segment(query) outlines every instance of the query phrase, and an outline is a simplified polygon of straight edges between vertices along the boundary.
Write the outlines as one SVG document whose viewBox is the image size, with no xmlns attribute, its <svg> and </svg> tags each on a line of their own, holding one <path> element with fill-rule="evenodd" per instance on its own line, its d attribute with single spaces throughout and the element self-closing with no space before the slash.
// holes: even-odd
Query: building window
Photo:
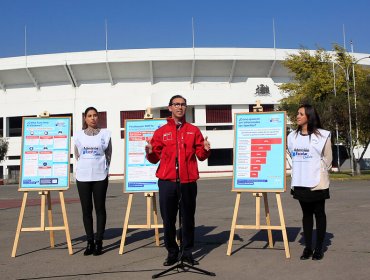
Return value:
<svg viewBox="0 0 370 280">
<path fill-rule="evenodd" d="M 20 165 L 8 165 L 8 182 L 14 183 L 18 183 L 19 181 L 20 169 Z"/>
<path fill-rule="evenodd" d="M 163 109 L 161 110 L 160 111 L 160 118 L 166 118 L 171 116 L 173 114 L 167 109 Z"/>
<path fill-rule="evenodd" d="M 15 117 L 8 117 L 8 124 L 7 137 L 18 137 L 22 136 L 22 116 L 17 116 Z M 37 117 L 35 116 L 24 116 L 27 117 Z"/>
<path fill-rule="evenodd" d="M 98 124 L 99 128 L 107 128 L 107 113 L 105 112 L 98 112 Z M 85 115 L 86 114 L 82 113 L 82 128 L 84 124 Z"/>
<path fill-rule="evenodd" d="M 208 159 L 208 166 L 216 166 L 233 165 L 233 149 L 231 148 L 226 148 L 222 149 L 212 149 L 212 151 L 210 156 Z"/>
<path fill-rule="evenodd" d="M 223 126 L 206 126 L 206 130 L 208 131 L 221 130 L 232 130 L 233 128 L 233 126 L 231 125 L 225 125 Z"/>
<path fill-rule="evenodd" d="M 99 121 L 99 127 L 102 128 L 107 128 L 107 113 L 105 112 L 100 112 L 98 113 Z"/>
<path fill-rule="evenodd" d="M 232 109 L 231 105 L 206 105 L 206 122 L 209 123 L 232 123 Z"/>
<path fill-rule="evenodd" d="M 145 110 L 138 110 L 134 111 L 121 111 L 120 114 L 120 125 L 123 130 L 121 130 L 121 139 L 124 139 L 124 130 L 125 120 L 130 119 L 143 119 L 145 112 Z"/>
<path fill-rule="evenodd" d="M 263 112 L 270 112 L 274 111 L 274 105 L 272 104 L 261 104 L 261 105 L 263 108 Z M 249 105 L 249 112 L 253 112 L 253 106 L 256 106 L 254 105 Z"/>
<path fill-rule="evenodd" d="M 206 105 L 206 123 L 232 123 L 232 106 L 230 105 Z M 215 125 L 209 126 L 207 124 L 206 130 L 232 130 L 233 126 L 213 126 Z"/>
<path fill-rule="evenodd" d="M 19 160 L 20 158 L 20 156 L 8 156 L 8 158 L 7 156 L 8 160 Z"/>
</svg>

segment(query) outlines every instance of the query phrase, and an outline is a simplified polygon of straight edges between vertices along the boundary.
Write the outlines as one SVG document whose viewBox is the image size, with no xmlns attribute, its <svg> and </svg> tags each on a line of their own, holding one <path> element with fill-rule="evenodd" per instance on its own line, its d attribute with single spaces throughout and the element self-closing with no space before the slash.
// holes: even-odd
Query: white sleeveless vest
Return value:
<svg viewBox="0 0 370 280">
<path fill-rule="evenodd" d="M 97 135 L 91 136 L 86 135 L 83 130 L 78 132 L 74 137 L 74 141 L 79 153 L 79 158 L 77 161 L 76 175 L 76 179 L 83 182 L 92 181 L 99 181 L 103 180 L 107 177 L 108 173 L 108 167 L 105 155 L 105 150 L 107 149 L 111 135 L 109 131 L 105 129 L 101 129 Z"/>
<path fill-rule="evenodd" d="M 327 140 L 330 136 L 330 132 L 319 128 L 320 135 L 311 134 L 311 136 L 302 136 L 299 132 L 295 131 L 291 132 L 288 136 L 288 148 L 292 158 L 292 178 L 291 185 L 292 187 L 296 186 L 313 188 L 318 185 L 320 181 L 322 152 Z"/>
</svg>

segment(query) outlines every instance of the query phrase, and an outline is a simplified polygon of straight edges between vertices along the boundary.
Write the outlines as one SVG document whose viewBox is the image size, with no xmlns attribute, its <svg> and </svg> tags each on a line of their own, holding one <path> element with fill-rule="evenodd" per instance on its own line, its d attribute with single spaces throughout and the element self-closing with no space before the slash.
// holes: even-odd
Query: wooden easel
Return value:
<svg viewBox="0 0 370 280">
<path fill-rule="evenodd" d="M 63 190 L 52 190 L 55 191 L 59 191 L 59 195 L 63 219 L 63 226 L 53 226 L 51 195 L 50 194 L 51 190 L 43 189 L 23 189 L 25 190 L 19 189 L 19 190 L 24 192 L 23 197 L 22 203 L 15 236 L 11 257 L 15 257 L 16 255 L 17 248 L 20 235 L 21 232 L 49 231 L 50 239 L 50 247 L 54 248 L 55 244 L 54 237 L 54 230 L 64 230 L 66 235 L 66 239 L 69 253 L 71 256 L 73 253 L 70 235 L 68 222 L 65 204 Z M 40 202 L 41 210 L 40 227 L 22 227 L 23 219 L 25 211 L 28 194 L 29 190 L 33 192 L 38 191 L 38 194 L 41 195 L 41 204 Z M 45 209 L 46 199 L 48 206 L 48 226 L 45 226 Z M 43 111 L 39 116 L 39 118 L 49 118 L 49 111 Z M 23 153 L 23 145 L 22 147 L 22 155 Z M 69 156 L 69 150 L 68 153 Z M 69 161 L 68 164 L 69 167 Z M 69 168 L 68 171 L 69 174 Z"/>
<path fill-rule="evenodd" d="M 53 226 L 52 207 L 50 191 L 40 191 L 38 195 L 41 195 L 41 214 L 40 227 L 30 227 L 26 228 L 22 227 L 23 218 L 24 216 L 28 193 L 27 191 L 23 193 L 23 198 L 19 216 L 17 228 L 12 252 L 11 257 L 15 257 L 16 255 L 17 248 L 20 235 L 21 232 L 49 231 L 50 231 L 50 247 L 54 248 L 55 244 L 54 237 L 54 230 L 63 230 L 65 231 L 68 248 L 69 254 L 72 255 L 73 253 L 70 235 L 67 216 L 65 204 L 63 191 L 59 191 L 59 194 L 64 226 Z M 45 207 L 46 201 L 47 199 L 48 211 L 48 226 L 45 226 Z"/>
<path fill-rule="evenodd" d="M 120 247 L 119 254 L 123 254 L 125 242 L 126 237 L 128 229 L 155 229 L 155 241 L 157 246 L 159 246 L 159 228 L 163 228 L 163 225 L 158 225 L 158 219 L 156 201 L 156 196 L 154 192 L 143 193 L 146 198 L 147 212 L 146 210 L 147 216 L 147 223 L 138 225 L 129 225 L 129 221 L 134 193 L 129 194 L 128 202 L 124 221 L 123 230 Z M 152 208 L 153 218 L 154 224 L 151 223 L 151 204 Z"/>
<path fill-rule="evenodd" d="M 158 219 L 156 199 L 156 194 L 153 192 L 145 192 L 143 197 L 146 197 L 146 201 L 147 209 L 146 213 L 147 215 L 146 224 L 134 225 L 129 225 L 129 221 L 134 193 L 129 193 L 128 202 L 124 221 L 122 234 L 119 252 L 119 254 L 123 254 L 125 242 L 126 237 L 128 229 L 155 229 L 155 241 L 157 246 L 160 246 L 159 239 L 159 228 L 163 228 L 163 225 L 158 225 Z M 151 113 L 151 109 L 148 107 L 144 116 L 144 119 L 151 119 L 154 117 Z M 153 220 L 154 224 L 151 223 L 151 210 L 153 214 Z"/>
<path fill-rule="evenodd" d="M 230 233 L 229 241 L 228 245 L 227 254 L 229 256 L 231 255 L 232 245 L 236 228 L 237 229 L 254 229 L 258 230 L 265 229 L 268 231 L 268 237 L 269 247 L 273 248 L 272 230 L 281 230 L 283 238 L 286 258 L 290 258 L 290 253 L 284 217 L 282 206 L 280 193 L 276 193 L 276 197 L 280 221 L 280 226 L 272 226 L 271 224 L 270 215 L 267 196 L 267 192 L 257 193 L 253 193 L 253 195 L 256 199 L 256 225 L 240 225 L 236 224 L 239 208 L 240 202 L 241 192 L 237 192 L 236 200 L 235 204 L 234 211 Z M 261 202 L 260 200 L 263 195 L 266 221 L 266 225 L 261 225 L 260 220 L 260 208 Z"/>
<path fill-rule="evenodd" d="M 279 215 L 280 222 L 280 226 L 272 226 L 271 223 L 269 207 L 268 203 L 267 192 L 252 193 L 256 200 L 256 225 L 239 225 L 236 223 L 239 209 L 240 202 L 241 192 L 237 192 L 230 234 L 227 252 L 228 257 L 231 255 L 232 245 L 236 229 L 249 229 L 262 230 L 266 229 L 268 234 L 269 247 L 273 248 L 272 230 L 281 230 L 283 238 L 286 258 L 290 258 L 290 252 L 289 247 L 284 216 L 282 206 L 280 193 L 276 192 L 276 196 Z M 260 220 L 261 196 L 264 200 L 265 215 L 266 221 L 266 225 L 261 225 Z M 260 99 L 256 101 L 256 106 L 253 106 L 253 112 L 263 112 L 263 108 L 260 103 Z"/>
</svg>

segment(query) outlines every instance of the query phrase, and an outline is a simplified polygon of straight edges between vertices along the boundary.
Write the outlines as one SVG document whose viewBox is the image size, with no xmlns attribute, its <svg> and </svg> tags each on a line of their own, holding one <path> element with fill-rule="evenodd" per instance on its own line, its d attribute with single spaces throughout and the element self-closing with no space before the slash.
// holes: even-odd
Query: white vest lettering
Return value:
<svg viewBox="0 0 370 280">
<path fill-rule="evenodd" d="M 311 134 L 311 136 L 303 136 L 295 131 L 291 132 L 288 136 L 288 148 L 292 158 L 292 178 L 291 185 L 292 187 L 296 186 L 313 188 L 318 185 L 320 181 L 320 177 L 321 159 L 323 149 L 327 140 L 330 136 L 330 132 L 326 130 L 319 129 L 320 135 Z"/>
<path fill-rule="evenodd" d="M 108 146 L 110 138 L 110 131 L 103 129 L 96 135 L 94 136 L 89 136 L 84 133 L 84 131 L 80 131 L 75 135 L 74 140 L 79 153 L 79 158 L 77 162 L 76 175 L 76 179 L 79 181 L 100 181 L 105 179 L 108 174 L 108 168 L 106 159 L 105 155 L 105 151 Z"/>
</svg>

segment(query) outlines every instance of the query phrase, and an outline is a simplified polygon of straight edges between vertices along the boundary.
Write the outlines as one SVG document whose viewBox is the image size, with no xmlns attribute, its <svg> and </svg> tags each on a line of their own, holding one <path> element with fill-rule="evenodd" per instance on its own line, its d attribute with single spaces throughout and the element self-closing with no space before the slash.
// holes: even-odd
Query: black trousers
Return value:
<svg viewBox="0 0 370 280">
<path fill-rule="evenodd" d="M 77 186 L 82 208 L 84 228 L 87 236 L 87 240 L 94 240 L 93 219 L 92 210 L 93 212 L 93 203 L 95 207 L 97 230 L 95 240 L 103 240 L 106 222 L 106 208 L 105 204 L 108 185 L 108 177 L 101 181 L 82 182 L 77 180 Z"/>
<path fill-rule="evenodd" d="M 305 245 L 306 247 L 311 249 L 312 247 L 313 220 L 313 216 L 315 216 L 316 224 L 316 230 L 317 234 L 316 239 L 316 244 L 315 249 L 322 250 L 324 240 L 326 233 L 326 225 L 327 225 L 325 209 L 325 199 L 317 201 L 311 202 L 304 202 L 299 200 L 303 213 L 303 218 L 302 220 L 304 233 Z"/>
<path fill-rule="evenodd" d="M 160 210 L 164 226 L 164 236 L 165 246 L 168 252 L 169 256 L 173 257 L 177 256 L 180 250 L 181 249 L 184 255 L 190 254 L 194 245 L 195 214 L 196 206 L 197 186 L 196 182 L 180 184 L 180 191 L 176 182 L 160 180 L 158 181 L 159 189 L 159 194 Z M 182 246 L 180 249 L 176 242 L 176 222 L 179 204 L 181 208 L 181 218 L 182 230 L 180 234 L 180 238 Z"/>
</svg>

